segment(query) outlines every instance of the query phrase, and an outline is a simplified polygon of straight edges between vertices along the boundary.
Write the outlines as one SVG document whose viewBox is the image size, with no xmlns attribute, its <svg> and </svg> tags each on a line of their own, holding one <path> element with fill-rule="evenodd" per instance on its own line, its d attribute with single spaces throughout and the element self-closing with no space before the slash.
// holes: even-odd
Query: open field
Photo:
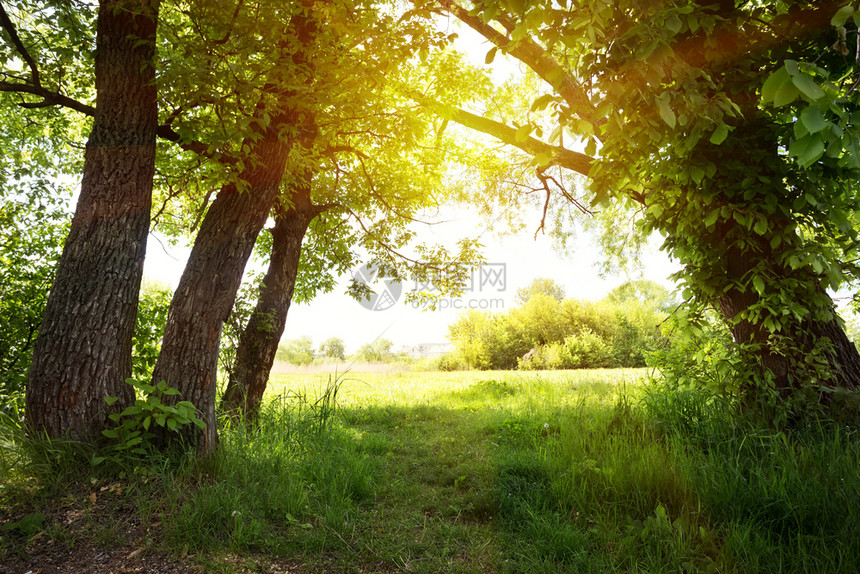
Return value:
<svg viewBox="0 0 860 574">
<path fill-rule="evenodd" d="M 824 424 L 787 433 L 755 428 L 739 421 L 718 404 L 694 393 L 668 393 L 643 381 L 646 371 L 606 371 L 423 373 L 348 373 L 337 380 L 321 374 L 274 375 L 259 429 L 225 428 L 219 455 L 208 461 L 141 461 L 117 474 L 67 462 L 53 468 L 12 462 L 8 444 L 4 460 L 10 472 L 0 492 L 5 506 L 17 501 L 7 522 L 35 509 L 47 517 L 38 535 L 60 547 L 119 546 L 211 572 L 855 572 L 860 570 L 860 450 L 854 430 Z M 0 558 L 30 568 L 37 553 L 31 541 L 12 529 L 0 545 Z M 66 493 L 61 505 L 49 502 L 57 490 Z M 76 508 L 84 518 L 76 525 L 67 518 Z M 133 528 L 110 527 L 121 521 Z M 149 544 L 137 539 L 145 531 Z"/>
</svg>

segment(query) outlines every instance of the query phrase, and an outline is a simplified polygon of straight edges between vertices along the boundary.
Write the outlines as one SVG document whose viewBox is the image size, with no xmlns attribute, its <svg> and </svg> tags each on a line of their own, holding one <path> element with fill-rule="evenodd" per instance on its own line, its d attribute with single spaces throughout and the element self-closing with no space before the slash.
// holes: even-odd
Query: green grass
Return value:
<svg viewBox="0 0 860 574">
<path fill-rule="evenodd" d="M 75 448 L 4 438 L 0 463 L 8 478 L 0 480 L 0 501 L 19 500 L 9 518 L 38 511 L 48 516 L 42 528 L 58 539 L 87 536 L 107 545 L 123 540 L 122 530 L 103 517 L 82 531 L 66 532 L 48 506 L 51 496 L 96 484 L 123 484 L 124 500 L 145 524 L 160 524 L 154 544 L 193 556 L 210 571 L 262 570 L 273 561 L 304 565 L 307 571 L 368 572 L 856 572 L 860 570 L 860 453 L 856 429 L 823 423 L 787 433 L 758 428 L 735 417 L 729 408 L 701 394 L 672 392 L 642 382 L 643 371 L 346 374 L 335 389 L 324 375 L 287 375 L 273 378 L 259 427 L 225 427 L 219 452 L 205 462 L 176 457 L 110 471 L 89 468 Z M 0 545 L 0 555 L 24 552 L 27 535 L 16 532 Z"/>
</svg>

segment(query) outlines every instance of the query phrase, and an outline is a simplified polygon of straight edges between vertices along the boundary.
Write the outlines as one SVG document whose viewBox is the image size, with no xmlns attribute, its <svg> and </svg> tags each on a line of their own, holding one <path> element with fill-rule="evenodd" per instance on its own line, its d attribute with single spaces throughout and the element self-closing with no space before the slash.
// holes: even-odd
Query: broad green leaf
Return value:
<svg viewBox="0 0 860 574">
<path fill-rule="evenodd" d="M 831 125 L 824 117 L 820 109 L 816 106 L 807 106 L 801 113 L 800 120 L 804 125 L 809 133 L 816 133 L 823 130 Z"/>
<path fill-rule="evenodd" d="M 689 169 L 690 176 L 696 184 L 700 184 L 703 180 L 705 175 L 705 171 L 701 167 L 697 166 L 691 166 Z"/>
<path fill-rule="evenodd" d="M 795 85 L 793 81 L 793 77 L 786 75 L 787 80 L 779 85 L 773 97 L 773 105 L 776 107 L 780 107 L 788 104 L 794 101 L 800 95 L 800 91 Z"/>
<path fill-rule="evenodd" d="M 532 126 L 527 124 L 521 126 L 516 130 L 515 137 L 516 142 L 519 143 L 525 142 L 528 138 L 532 130 Z"/>
<path fill-rule="evenodd" d="M 658 109 L 660 116 L 663 120 L 670 128 L 674 128 L 676 125 L 676 117 L 668 102 L 663 99 L 657 99 Z"/>
<path fill-rule="evenodd" d="M 756 291 L 762 296 L 765 292 L 765 281 L 759 276 L 757 275 L 753 277 L 753 285 Z"/>
<path fill-rule="evenodd" d="M 803 74 L 792 76 L 792 84 L 805 95 L 812 100 L 817 100 L 824 97 L 825 93 L 815 82 L 810 76 Z"/>
<path fill-rule="evenodd" d="M 783 66 L 769 76 L 762 87 L 762 101 L 766 103 L 773 103 L 776 95 L 779 91 L 782 85 L 787 82 L 791 83 L 791 78 L 785 67 Z"/>
<path fill-rule="evenodd" d="M 854 14 L 855 10 L 852 5 L 847 5 L 838 10 L 831 20 L 831 25 L 837 28 L 840 28 L 845 25 L 846 21 Z"/>
<path fill-rule="evenodd" d="M 721 213 L 721 210 L 717 209 L 711 211 L 704 220 L 705 227 L 710 227 L 714 225 Z"/>
<path fill-rule="evenodd" d="M 823 140 L 817 135 L 810 134 L 792 143 L 789 149 L 789 155 L 797 158 L 798 164 L 802 167 L 807 167 L 819 159 L 823 153 L 825 148 Z"/>
<path fill-rule="evenodd" d="M 552 158 L 549 154 L 541 152 L 535 155 L 534 159 L 537 164 L 542 167 L 548 166 Z"/>
<path fill-rule="evenodd" d="M 485 57 L 485 63 L 487 64 L 491 64 L 494 60 L 498 50 L 498 47 L 494 47 L 490 49 L 487 53 Z"/>
<path fill-rule="evenodd" d="M 673 13 L 667 18 L 665 22 L 666 28 L 674 34 L 678 34 L 681 30 L 682 26 L 682 23 L 678 15 Z"/>
<path fill-rule="evenodd" d="M 728 134 L 728 127 L 724 124 L 722 124 L 716 128 L 712 134 L 709 141 L 714 144 L 717 145 L 721 144 L 726 138 Z"/>
<path fill-rule="evenodd" d="M 549 104 L 555 100 L 555 96 L 552 94 L 544 94 L 535 100 L 531 107 L 531 112 L 536 112 L 545 109 Z"/>
</svg>

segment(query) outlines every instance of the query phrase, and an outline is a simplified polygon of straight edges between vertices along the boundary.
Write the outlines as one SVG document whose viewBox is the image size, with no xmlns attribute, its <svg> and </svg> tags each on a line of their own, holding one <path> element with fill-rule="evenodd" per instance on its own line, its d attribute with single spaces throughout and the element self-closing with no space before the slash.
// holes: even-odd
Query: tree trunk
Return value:
<svg viewBox="0 0 860 574">
<path fill-rule="evenodd" d="M 712 232 L 702 230 L 697 236 L 702 250 L 709 250 L 711 265 L 698 267 L 695 272 L 706 271 L 719 282 L 722 291 L 716 298 L 716 307 L 728 325 L 741 353 L 751 352 L 764 378 L 772 380 L 773 389 L 784 400 L 799 392 L 815 390 L 821 403 L 829 404 L 834 396 L 826 388 L 860 389 L 860 356 L 837 320 L 832 300 L 821 287 L 821 278 L 808 268 L 794 270 L 784 262 L 783 254 L 789 249 L 796 249 L 801 241 L 794 231 L 779 243 L 772 243 L 772 236 L 755 234 L 731 217 Z M 751 191 L 744 183 L 752 172 L 771 182 L 773 194 L 785 194 L 778 168 L 779 162 L 774 126 L 757 111 L 757 99 L 741 100 L 745 119 L 737 125 L 731 137 L 718 146 L 703 141 L 698 152 L 723 167 L 716 187 L 718 203 L 766 218 L 771 233 L 781 232 L 789 225 L 779 211 L 764 211 L 762 197 L 768 190 L 767 184 L 759 183 L 751 200 L 744 199 Z M 765 305 L 753 281 L 756 276 L 762 281 L 764 297 L 780 292 L 783 305 L 775 308 Z M 757 401 L 761 391 L 752 380 L 744 380 L 740 391 L 747 391 L 746 402 Z M 808 314 L 798 321 L 782 307 L 795 300 Z M 822 353 L 816 348 L 822 341 L 826 343 Z M 753 308 L 758 316 L 754 319 L 748 314 Z M 780 328 L 767 326 L 769 321 Z"/>
<path fill-rule="evenodd" d="M 259 158 L 258 166 L 245 169 L 240 176 L 248 185 L 248 190 L 241 192 L 231 183 L 222 188 L 205 216 L 180 282 L 172 300 L 160 353 L 153 371 L 153 383 L 164 381 L 181 392 L 180 399 L 192 402 L 198 409 L 207 427 L 192 440 L 201 452 L 211 452 L 217 444 L 215 405 L 217 362 L 222 327 L 234 304 L 248 258 L 276 198 L 290 146 L 279 134 L 282 123 L 290 119 L 282 113 L 273 119 L 263 138 L 254 144 L 253 151 Z"/>
<path fill-rule="evenodd" d="M 260 101 L 256 113 L 259 120 L 270 114 L 271 119 L 262 134 L 242 142 L 251 149 L 239 178 L 246 189 L 241 192 L 233 182 L 221 189 L 206 214 L 170 307 L 161 350 L 153 372 L 153 384 L 163 381 L 180 391 L 179 399 L 191 401 L 198 410 L 206 425 L 204 432 L 196 432 L 195 427 L 190 427 L 185 436 L 202 454 L 211 453 L 217 446 L 217 433 L 215 405 L 218 353 L 223 325 L 234 305 L 246 264 L 258 236 L 275 204 L 289 155 L 294 143 L 308 137 L 305 127 L 311 113 L 306 109 L 298 109 L 296 92 L 272 90 L 278 100 L 278 110 L 273 113 Z M 316 32 L 316 22 L 308 13 L 302 12 L 292 18 L 291 29 L 300 47 L 290 58 L 298 71 L 306 73 L 305 84 L 310 85 L 314 68 L 309 63 L 309 55 Z M 295 136 L 286 135 L 293 128 L 300 132 Z"/>
<path fill-rule="evenodd" d="M 132 339 L 148 231 L 154 170 L 157 112 L 154 61 L 158 0 L 140 1 L 102 0 L 99 6 L 95 63 L 96 91 L 96 113 L 86 149 L 80 195 L 35 345 L 26 394 L 27 422 L 32 429 L 53 437 L 66 436 L 83 439 L 97 435 L 107 420 L 106 396 L 121 397 L 114 408 L 131 403 L 134 393 L 124 380 L 131 376 Z"/>
<path fill-rule="evenodd" d="M 277 210 L 275 225 L 272 231 L 272 250 L 269 267 L 262 283 L 257 304 L 241 336 L 236 354 L 236 358 L 222 402 L 222 409 L 251 421 L 256 418 L 285 325 L 294 290 L 300 260 L 302 243 L 310 222 L 323 210 L 310 202 L 310 177 L 306 177 L 300 188 L 292 196 L 293 208 Z"/>
</svg>

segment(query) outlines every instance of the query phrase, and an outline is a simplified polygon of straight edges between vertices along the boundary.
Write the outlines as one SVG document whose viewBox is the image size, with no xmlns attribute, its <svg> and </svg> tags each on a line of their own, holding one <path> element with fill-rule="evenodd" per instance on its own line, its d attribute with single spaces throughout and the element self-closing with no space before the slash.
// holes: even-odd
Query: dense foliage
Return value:
<svg viewBox="0 0 860 574">
<path fill-rule="evenodd" d="M 133 378 L 138 381 L 149 381 L 160 350 L 161 340 L 167 320 L 172 291 L 169 287 L 158 283 L 145 281 L 141 288 L 134 332 L 132 355 L 133 359 L 132 368 Z"/>
<path fill-rule="evenodd" d="M 665 318 L 665 312 L 651 301 L 624 296 L 626 286 L 622 286 L 607 298 L 597 302 L 573 299 L 559 299 L 538 290 L 521 306 L 504 313 L 471 310 L 463 314 L 450 328 L 449 338 L 455 346 L 454 356 L 447 359 L 445 365 L 453 368 L 459 361 L 468 368 L 485 369 L 557 369 L 639 367 L 644 366 L 647 353 L 661 342 L 659 325 Z"/>
<path fill-rule="evenodd" d="M 68 230 L 70 216 L 65 195 L 44 181 L 35 180 L 21 186 L 7 180 L 6 186 L 0 186 L 0 269 L 0 330 L 0 408 L 22 398 L 34 342 L 38 331 L 56 265 L 62 250 L 62 243 Z"/>
</svg>

